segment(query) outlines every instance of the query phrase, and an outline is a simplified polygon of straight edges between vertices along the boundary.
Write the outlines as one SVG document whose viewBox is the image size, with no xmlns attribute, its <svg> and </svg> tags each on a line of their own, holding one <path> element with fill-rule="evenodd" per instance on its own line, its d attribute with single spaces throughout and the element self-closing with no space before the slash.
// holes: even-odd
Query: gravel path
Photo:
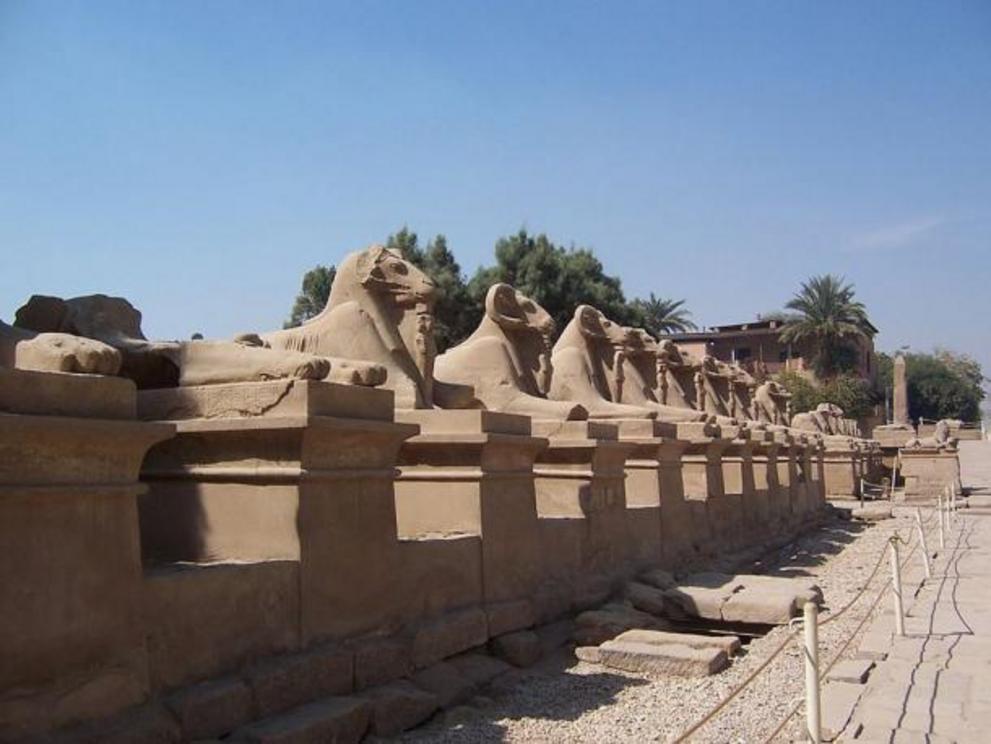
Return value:
<svg viewBox="0 0 991 744">
<path fill-rule="evenodd" d="M 786 638 L 790 631 L 780 626 L 764 637 L 753 640 L 727 671 L 705 679 L 664 678 L 653 680 L 577 661 L 564 653 L 523 674 L 519 685 L 496 698 L 476 698 L 471 705 L 458 708 L 403 736 L 403 741 L 470 742 L 520 741 L 617 742 L 671 741 L 706 713 L 753 670 Z M 822 620 L 848 603 L 859 591 L 885 549 L 888 538 L 896 528 L 907 540 L 915 524 L 906 510 L 894 518 L 872 525 L 836 520 L 766 559 L 768 575 L 814 576 L 823 590 L 827 607 Z M 716 718 L 691 738 L 693 742 L 762 742 L 803 694 L 803 668 L 800 648 L 792 643 Z M 820 629 L 820 659 L 828 664 L 861 621 L 888 574 L 886 560 L 870 589 L 845 615 Z M 801 737 L 802 717 L 801 711 L 775 740 Z M 844 652 L 845 657 L 852 655 L 859 645 L 855 639 Z M 882 601 L 875 612 L 883 611 L 889 603 Z"/>
</svg>

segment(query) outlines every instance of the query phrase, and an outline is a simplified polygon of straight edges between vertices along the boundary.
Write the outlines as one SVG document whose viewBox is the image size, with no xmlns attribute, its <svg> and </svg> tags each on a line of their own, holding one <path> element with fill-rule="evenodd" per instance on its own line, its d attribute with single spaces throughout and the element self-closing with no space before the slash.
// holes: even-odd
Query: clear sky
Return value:
<svg viewBox="0 0 991 744">
<path fill-rule="evenodd" d="M 123 294 L 142 310 L 150 337 L 227 336 L 237 331 L 273 329 L 286 317 L 304 271 L 377 240 L 407 224 L 425 237 L 443 231 L 467 273 L 491 259 L 493 242 L 523 225 L 561 242 L 593 247 L 629 295 L 683 296 L 701 324 L 740 322 L 779 307 L 810 273 L 837 272 L 854 282 L 880 332 L 879 348 L 949 346 L 991 363 L 991 2 L 971 2 L 487 2 L 133 2 L 0 0 L 0 316 L 8 319 L 29 294 Z"/>
</svg>

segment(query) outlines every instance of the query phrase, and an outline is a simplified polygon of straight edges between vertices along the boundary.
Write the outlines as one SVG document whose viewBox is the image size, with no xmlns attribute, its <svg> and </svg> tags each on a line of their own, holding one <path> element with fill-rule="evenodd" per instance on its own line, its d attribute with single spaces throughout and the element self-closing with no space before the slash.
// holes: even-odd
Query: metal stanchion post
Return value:
<svg viewBox="0 0 991 744">
<path fill-rule="evenodd" d="M 930 557 L 927 546 L 925 533 L 922 520 L 921 509 L 917 506 L 915 515 L 917 527 L 921 545 L 925 572 L 925 578 L 930 579 L 932 575 L 931 572 Z"/>
<path fill-rule="evenodd" d="M 900 569 L 899 552 L 898 546 L 899 538 L 896 534 L 890 538 L 891 552 L 892 585 L 895 619 L 895 634 L 899 636 L 905 636 Z"/>
<path fill-rule="evenodd" d="M 818 744 L 822 741 L 821 732 L 820 690 L 819 675 L 818 640 L 818 608 L 814 602 L 806 602 L 804 606 L 805 673 L 806 708 L 807 730 L 810 741 Z"/>
</svg>

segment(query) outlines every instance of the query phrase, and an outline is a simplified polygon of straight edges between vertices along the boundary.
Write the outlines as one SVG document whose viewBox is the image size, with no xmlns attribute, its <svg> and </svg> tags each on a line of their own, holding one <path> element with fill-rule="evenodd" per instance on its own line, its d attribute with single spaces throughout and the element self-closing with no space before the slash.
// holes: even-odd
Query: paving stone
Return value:
<svg viewBox="0 0 991 744">
<path fill-rule="evenodd" d="M 414 684 L 437 697 L 438 703 L 442 708 L 448 708 L 468 700 L 474 693 L 475 685 L 451 664 L 447 662 L 441 662 L 425 669 L 416 672 L 411 679 Z"/>
<path fill-rule="evenodd" d="M 861 640 L 856 654 L 858 658 L 876 661 L 881 661 L 887 658 L 891 645 L 891 632 L 875 631 L 873 628 L 865 634 Z"/>
<path fill-rule="evenodd" d="M 867 659 L 852 659 L 841 661 L 834 666 L 827 676 L 827 679 L 834 682 L 846 682 L 860 685 L 865 683 L 870 673 L 874 666 L 874 661 Z"/>
<path fill-rule="evenodd" d="M 864 686 L 860 684 L 838 681 L 830 681 L 821 689 L 821 720 L 823 737 L 828 740 L 836 739 L 847 727 L 864 690 Z"/>
<path fill-rule="evenodd" d="M 635 608 L 641 611 L 660 616 L 664 616 L 664 591 L 647 584 L 636 582 L 628 582 L 625 588 L 625 595 L 628 602 Z"/>
<path fill-rule="evenodd" d="M 620 641 L 658 645 L 670 644 L 687 646 L 693 648 L 714 648 L 721 649 L 726 652 L 727 656 L 731 656 L 738 652 L 741 646 L 740 639 L 736 636 L 729 635 L 721 636 L 709 636 L 709 635 L 634 629 L 621 634 L 613 640 Z"/>
<path fill-rule="evenodd" d="M 367 731 L 371 720 L 372 705 L 368 700 L 352 697 L 338 697 L 307 704 L 280 715 L 257 722 L 236 731 L 233 738 L 258 744 L 316 744 L 326 742 L 337 744 L 359 743 Z"/>
<path fill-rule="evenodd" d="M 488 639 L 488 623 L 486 615 L 481 609 L 468 609 L 447 614 L 420 627 L 413 639 L 412 661 L 416 668 L 424 668 L 453 655 L 484 644 Z"/>
<path fill-rule="evenodd" d="M 359 696 L 370 701 L 372 706 L 371 721 L 369 729 L 370 733 L 382 736 L 392 736 L 414 727 L 426 720 L 439 708 L 438 696 L 424 690 L 406 679 L 363 691 Z"/>
<path fill-rule="evenodd" d="M 725 651 L 716 647 L 695 648 L 685 645 L 665 644 L 661 645 L 631 642 L 607 641 L 599 646 L 601 663 L 605 666 L 631 672 L 641 672 L 653 675 L 669 675 L 693 677 L 710 675 L 719 672 L 728 665 L 728 658 Z"/>
<path fill-rule="evenodd" d="M 892 511 L 891 506 L 883 503 L 868 503 L 862 507 L 854 508 L 851 512 L 851 517 L 856 520 L 875 522 L 886 520 L 892 518 Z"/>
<path fill-rule="evenodd" d="M 265 660 L 249 667 L 244 676 L 252 692 L 256 717 L 267 717 L 310 701 L 328 696 L 347 694 L 353 691 L 354 681 L 354 653 L 337 648 L 325 647 L 294 655 Z"/>
<path fill-rule="evenodd" d="M 529 667 L 538 661 L 542 655 L 540 637 L 532 631 L 518 631 L 497 637 L 491 640 L 489 645 L 494 655 L 518 667 Z"/>
<path fill-rule="evenodd" d="M 192 739 L 217 737 L 236 729 L 252 719 L 252 697 L 250 689 L 242 680 L 235 678 L 226 678 L 204 682 L 183 689 L 166 698 L 166 704 L 179 721 L 185 738 Z"/>
</svg>

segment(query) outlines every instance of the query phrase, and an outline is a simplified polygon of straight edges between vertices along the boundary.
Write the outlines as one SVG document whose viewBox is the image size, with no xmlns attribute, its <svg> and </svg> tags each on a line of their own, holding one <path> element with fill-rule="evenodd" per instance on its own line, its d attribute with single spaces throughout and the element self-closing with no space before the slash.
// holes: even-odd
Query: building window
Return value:
<svg viewBox="0 0 991 744">
<path fill-rule="evenodd" d="M 751 358 L 752 352 L 749 347 L 738 347 L 733 350 L 733 360 L 739 362 L 743 362 Z"/>
</svg>

